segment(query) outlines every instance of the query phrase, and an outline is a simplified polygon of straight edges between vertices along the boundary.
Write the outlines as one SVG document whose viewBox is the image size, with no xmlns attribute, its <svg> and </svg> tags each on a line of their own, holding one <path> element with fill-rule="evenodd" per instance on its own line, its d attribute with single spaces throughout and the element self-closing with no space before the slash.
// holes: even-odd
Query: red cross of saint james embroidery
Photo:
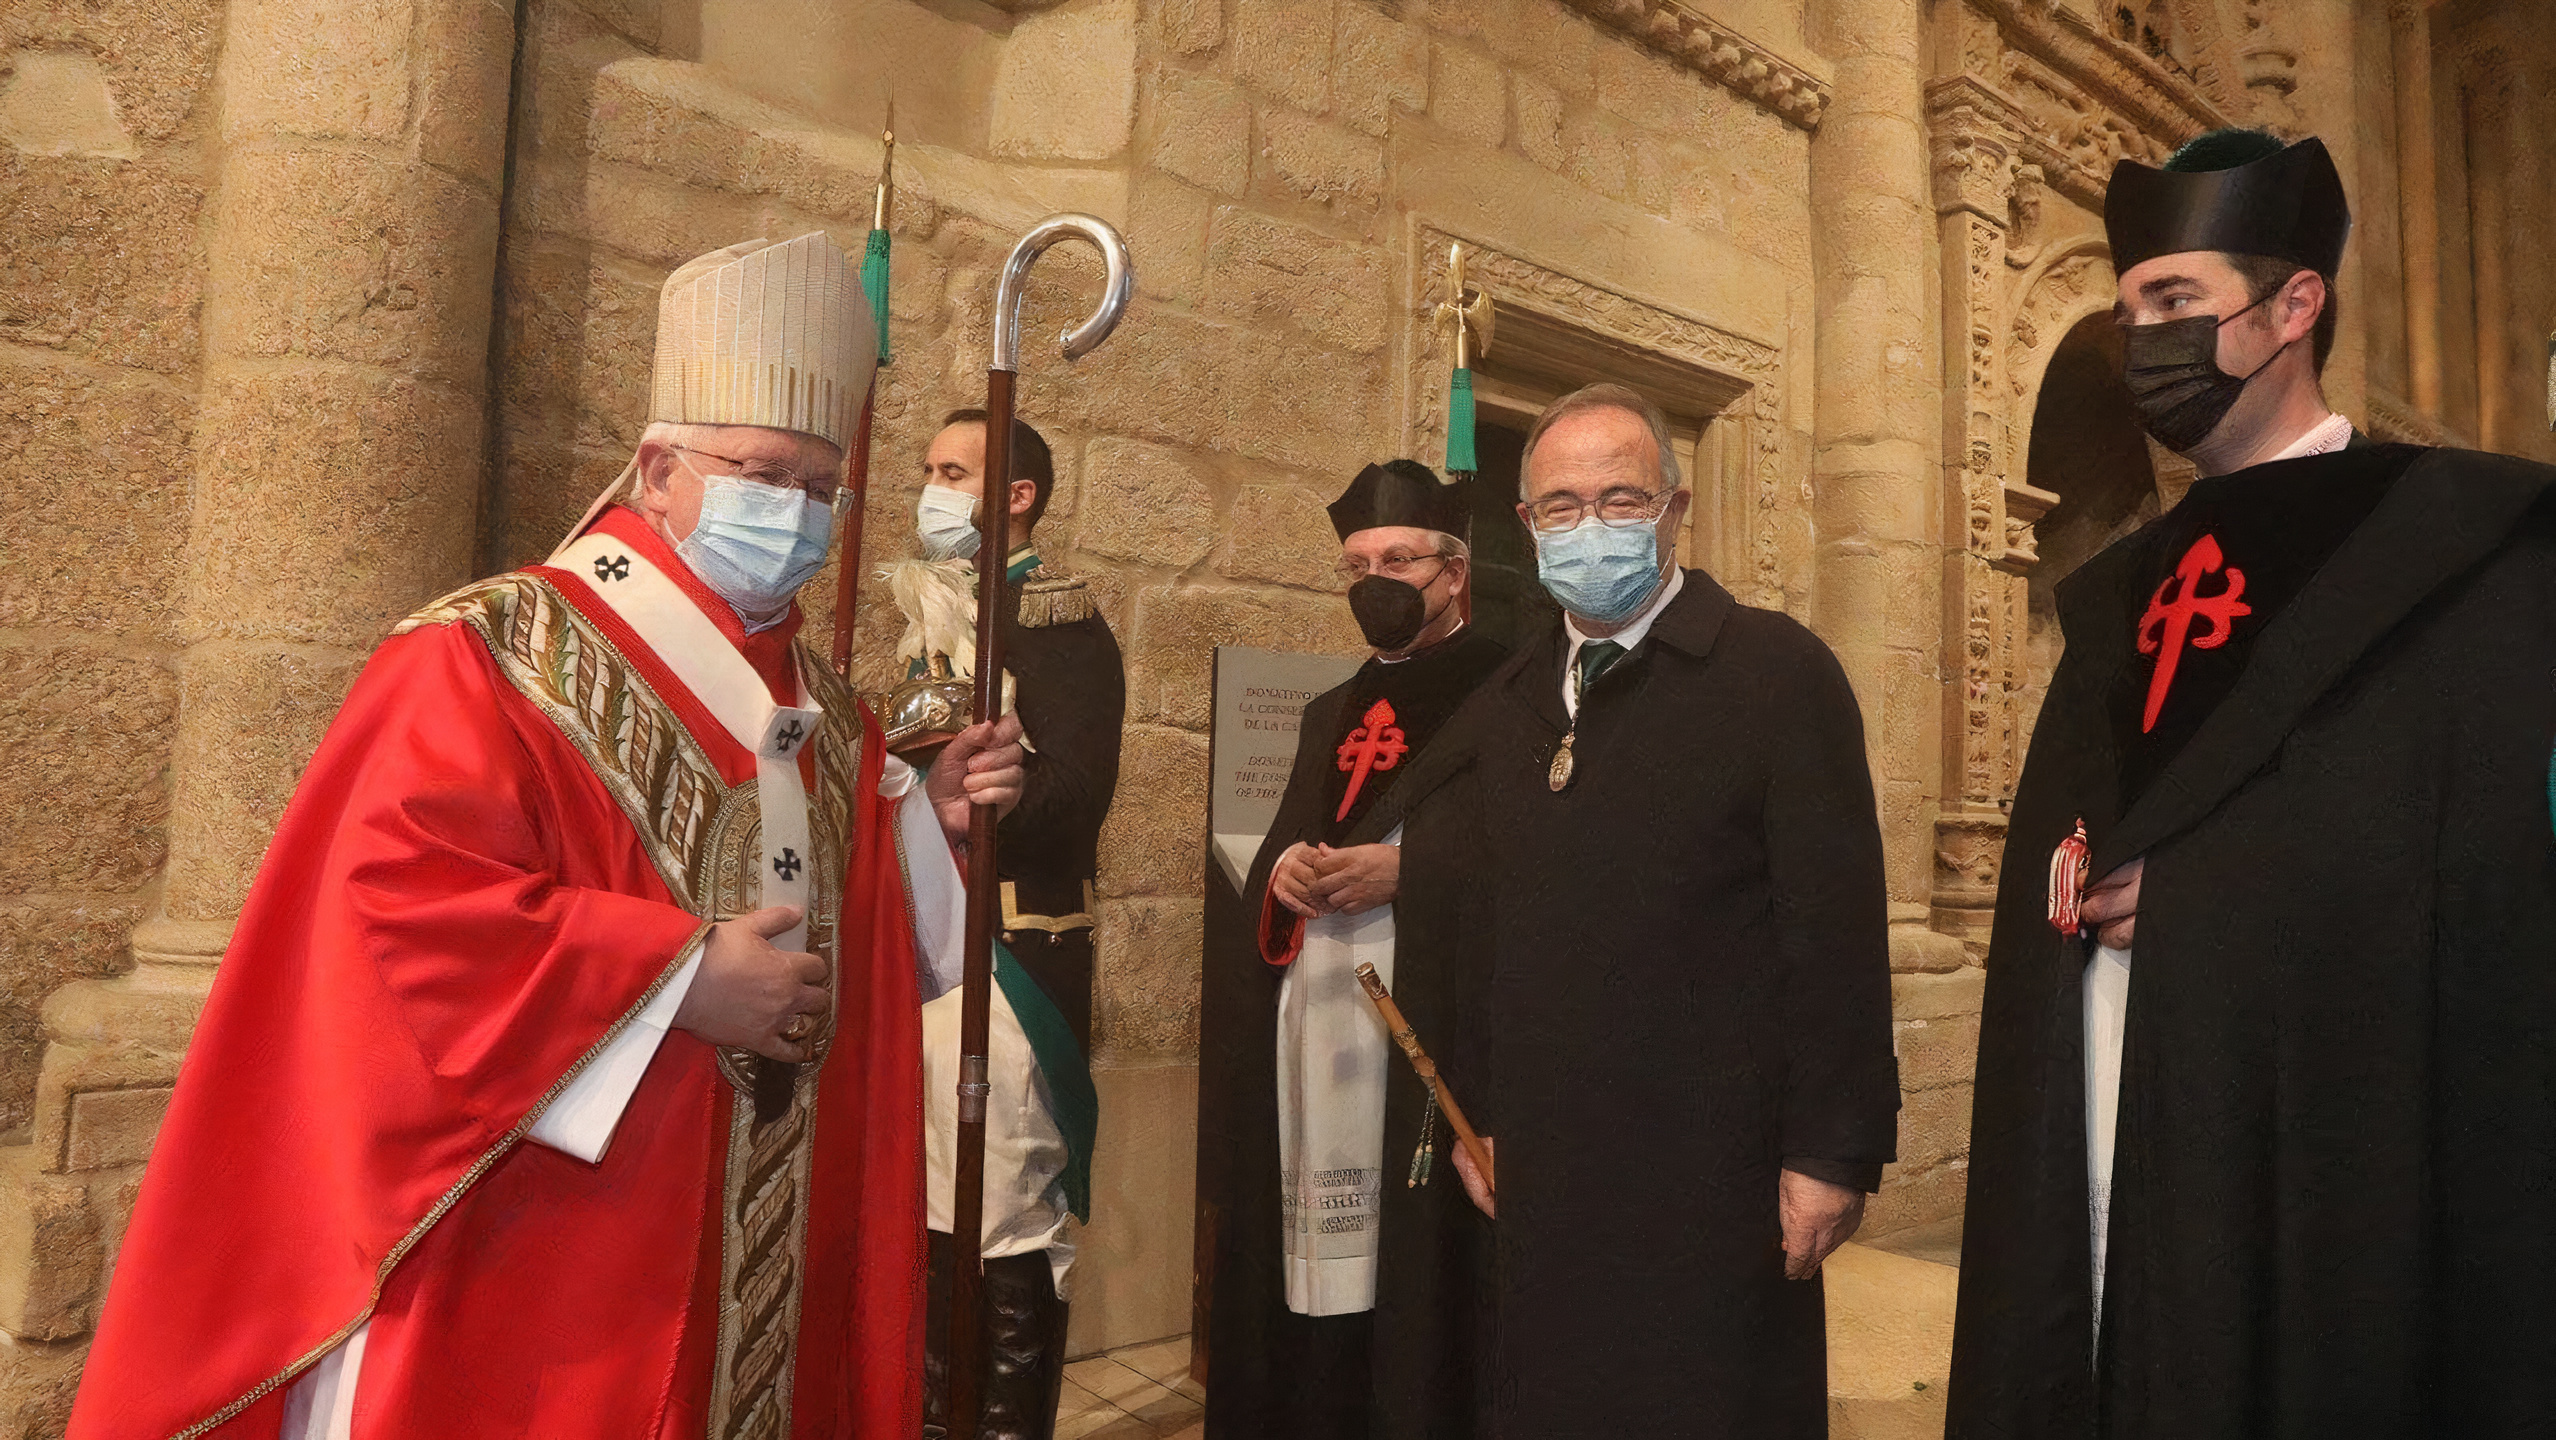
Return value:
<svg viewBox="0 0 2556 1440">
<path fill-rule="evenodd" d="M 1380 698 L 1365 712 L 1363 725 L 1353 728 L 1337 750 L 1337 769 L 1352 774 L 1344 798 L 1335 816 L 1335 823 L 1347 817 L 1370 772 L 1394 769 L 1407 750 L 1403 729 L 1394 724 L 1396 716 L 1388 700 Z"/>
<path fill-rule="evenodd" d="M 2174 573 L 2161 582 L 2139 623 L 2137 645 L 2140 653 L 2157 655 L 2146 700 L 2142 731 L 2152 731 L 2161 713 L 2186 642 L 2198 649 L 2218 649 L 2231 637 L 2233 619 L 2253 613 L 2251 607 L 2240 600 L 2246 583 L 2242 570 L 2227 565 L 2215 537 L 2204 534 L 2183 555 Z M 2206 596 L 2197 592 L 2202 577 L 2224 572 L 2224 585 L 2218 593 Z M 2204 623 L 2200 634 L 2192 631 L 2196 617 Z"/>
</svg>

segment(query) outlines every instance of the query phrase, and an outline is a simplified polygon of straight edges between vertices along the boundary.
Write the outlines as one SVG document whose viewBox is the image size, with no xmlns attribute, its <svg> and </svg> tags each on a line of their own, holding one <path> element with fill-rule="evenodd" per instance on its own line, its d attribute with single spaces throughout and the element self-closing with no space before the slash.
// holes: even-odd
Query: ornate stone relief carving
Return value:
<svg viewBox="0 0 2556 1440">
<path fill-rule="evenodd" d="M 1468 248 L 1468 279 L 1491 294 L 1500 309 L 1504 335 L 1522 328 L 1512 317 L 1537 317 L 1564 325 L 1608 349 L 1641 357 L 1645 369 L 1674 369 L 1692 378 L 1696 400 L 1742 426 L 1734 472 L 1715 478 L 1726 487 L 1736 483 L 1746 504 L 1724 507 L 1746 514 L 1746 535 L 1732 536 L 1725 552 L 1743 559 L 1746 573 L 1717 576 L 1746 603 L 1782 608 L 1787 604 L 1780 524 L 1786 469 L 1781 349 L 1692 319 L 1423 224 L 1414 227 L 1415 280 L 1406 333 L 1425 334 L 1429 305 L 1444 291 L 1449 240 L 1463 239 Z M 1434 455 L 1444 447 L 1448 372 L 1445 352 L 1426 345 L 1413 345 L 1406 392 L 1412 399 L 1406 427 L 1414 455 Z M 1496 346 L 1490 360 L 1495 366 L 1503 356 Z"/>
<path fill-rule="evenodd" d="M 1679 0 L 1569 0 L 1573 7 L 1804 129 L 1815 131 L 1831 95 L 1828 87 L 1817 78 Z"/>
<path fill-rule="evenodd" d="M 2257 98 L 2235 83 L 2243 44 L 2265 44 L 2260 23 L 2239 31 L 2235 10 L 2202 12 L 2219 0 L 2172 0 L 2173 8 L 2143 4 L 2133 13 L 2173 42 L 2164 60 L 2143 52 L 2146 29 L 2130 44 L 2043 0 L 1946 0 L 1936 13 L 1936 50 L 1947 70 L 1926 87 L 1936 204 L 1941 216 L 1948 346 L 1946 462 L 1963 529 L 1954 601 L 1959 617 L 1959 730 L 1949 737 L 1948 792 L 1938 830 L 1934 928 L 1984 944 L 2006 819 L 2021 765 L 2028 689 L 2029 575 L 2039 558 L 2035 526 L 2062 499 L 2021 474 L 2022 439 L 2051 356 L 2075 324 L 2113 303 L 2113 275 L 2101 235 L 2078 231 L 2051 194 L 2099 214 L 2112 167 L 2124 157 L 2154 164 L 2194 133 L 2232 123 L 2226 105 Z"/>
<path fill-rule="evenodd" d="M 1963 0 L 1964 18 L 1981 21 L 1975 32 L 1965 26 L 1963 70 L 1993 85 L 2018 56 L 2048 70 L 2087 105 L 2082 113 L 2097 111 L 2118 118 L 2131 133 L 2179 140 L 2232 121 L 2189 75 L 2090 25 L 2073 11 L 2055 10 L 2043 0 Z"/>
<path fill-rule="evenodd" d="M 2100 241 L 2087 236 L 2027 276 L 2014 303 L 2008 333 L 2007 370 L 2011 392 L 2019 407 L 2037 390 L 2042 369 L 2068 330 L 2088 315 L 2107 310 L 2114 304 L 2116 287 L 2107 249 Z"/>
<path fill-rule="evenodd" d="M 2276 31 L 2273 6 L 2266 0 L 2247 0 L 2244 17 L 2244 31 L 2238 50 L 2241 74 L 2248 90 L 2257 96 L 2256 105 L 2276 105 L 2285 110 L 2297 84 L 2298 52 Z"/>
</svg>

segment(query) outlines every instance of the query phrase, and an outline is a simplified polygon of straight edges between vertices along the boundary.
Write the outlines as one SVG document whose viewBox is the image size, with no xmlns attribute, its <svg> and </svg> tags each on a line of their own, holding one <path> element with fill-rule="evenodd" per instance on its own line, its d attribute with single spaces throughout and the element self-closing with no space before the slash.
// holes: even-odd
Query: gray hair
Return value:
<svg viewBox="0 0 2556 1440">
<path fill-rule="evenodd" d="M 1639 392 L 1620 384 L 1601 382 L 1571 392 L 1550 403 L 1537 417 L 1526 438 L 1520 466 L 1520 500 L 1527 500 L 1533 454 L 1544 433 L 1553 425 L 1567 416 L 1598 410 L 1615 410 L 1634 415 L 1645 423 L 1654 441 L 1663 493 L 1675 493 L 1684 483 L 1664 411 Z"/>
</svg>

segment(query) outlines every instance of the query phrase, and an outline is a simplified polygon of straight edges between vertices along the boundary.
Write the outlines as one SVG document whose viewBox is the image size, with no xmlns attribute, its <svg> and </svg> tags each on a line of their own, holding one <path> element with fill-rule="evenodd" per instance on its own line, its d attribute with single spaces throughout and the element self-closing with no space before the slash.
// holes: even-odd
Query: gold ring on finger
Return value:
<svg viewBox="0 0 2556 1440">
<path fill-rule="evenodd" d="M 804 1040 L 813 1028 L 813 1018 L 805 1014 L 799 1014 L 793 1016 L 784 1023 L 777 1032 L 780 1039 L 794 1043 Z"/>
</svg>

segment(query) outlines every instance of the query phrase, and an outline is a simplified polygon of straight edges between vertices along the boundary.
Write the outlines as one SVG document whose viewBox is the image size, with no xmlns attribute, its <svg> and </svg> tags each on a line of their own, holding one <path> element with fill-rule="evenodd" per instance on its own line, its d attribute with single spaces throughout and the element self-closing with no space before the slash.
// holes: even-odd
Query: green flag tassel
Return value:
<svg viewBox="0 0 2556 1440">
<path fill-rule="evenodd" d="M 890 234 L 882 228 L 869 231 L 862 267 L 862 285 L 878 330 L 877 363 L 883 367 L 893 362 L 890 352 L 888 299 L 890 264 Z"/>
<path fill-rule="evenodd" d="M 1473 473 L 1479 470 L 1475 441 L 1476 417 L 1472 378 L 1469 368 L 1452 370 L 1445 468 L 1448 472 Z"/>
</svg>

